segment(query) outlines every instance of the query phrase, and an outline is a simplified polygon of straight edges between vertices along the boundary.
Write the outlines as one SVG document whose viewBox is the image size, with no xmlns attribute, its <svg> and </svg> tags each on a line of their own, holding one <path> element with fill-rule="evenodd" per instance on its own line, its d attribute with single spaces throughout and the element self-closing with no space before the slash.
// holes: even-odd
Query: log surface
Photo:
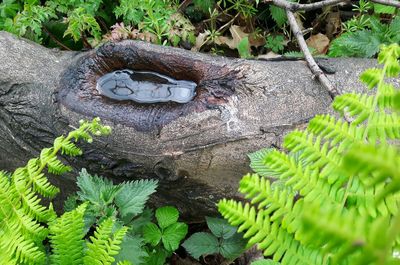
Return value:
<svg viewBox="0 0 400 265">
<path fill-rule="evenodd" d="M 82 119 L 91 119 L 97 115 L 113 128 L 113 133 L 108 137 L 95 140 L 92 144 L 84 146 L 84 156 L 69 160 L 75 169 L 75 173 L 64 177 L 53 177 L 53 181 L 62 188 L 61 199 L 75 189 L 74 179 L 79 168 L 84 167 L 91 173 L 95 173 L 111 178 L 117 182 L 143 178 L 157 178 L 160 182 L 160 186 L 152 201 L 157 206 L 168 204 L 176 205 L 187 221 L 198 221 L 202 216 L 215 214 L 215 204 L 221 197 L 237 197 L 237 186 L 242 175 L 249 171 L 247 154 L 264 147 L 280 146 L 283 135 L 296 128 L 303 128 L 315 114 L 330 112 L 331 96 L 313 79 L 304 61 L 267 62 L 254 60 L 232 59 L 201 54 L 175 48 L 158 46 L 143 42 L 129 41 L 105 45 L 99 49 L 86 52 L 66 52 L 47 48 L 0 31 L 0 169 L 11 171 L 24 164 L 32 157 L 38 155 L 41 148 L 49 146 L 55 137 L 68 131 Z M 194 101 L 186 104 L 166 103 L 142 105 L 131 102 L 119 102 L 104 98 L 95 90 L 95 82 L 102 74 L 121 68 L 157 71 L 177 79 L 187 79 L 199 83 L 198 94 Z M 364 90 L 357 77 L 363 70 L 376 64 L 375 60 L 353 59 L 330 59 L 327 63 L 337 71 L 327 76 L 340 92 Z"/>
</svg>

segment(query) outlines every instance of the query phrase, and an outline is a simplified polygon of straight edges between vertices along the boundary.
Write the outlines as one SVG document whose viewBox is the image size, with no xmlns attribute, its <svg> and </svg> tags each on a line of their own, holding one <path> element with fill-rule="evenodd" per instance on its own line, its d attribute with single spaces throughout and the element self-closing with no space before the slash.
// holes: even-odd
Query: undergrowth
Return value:
<svg viewBox="0 0 400 265">
<path fill-rule="evenodd" d="M 400 72 L 400 45 L 393 44 L 382 48 L 377 60 L 384 67 L 366 70 L 359 79 L 370 89 L 376 88 L 376 94 L 349 93 L 336 97 L 333 104 L 334 109 L 352 121 L 341 119 L 329 114 L 319 115 L 311 120 L 307 129 L 303 131 L 295 130 L 285 137 L 283 147 L 288 151 L 281 151 L 274 149 L 264 149 L 250 155 L 252 167 L 256 173 L 244 176 L 240 183 L 240 190 L 251 203 L 245 203 L 224 199 L 219 202 L 218 208 L 221 213 L 232 225 L 239 226 L 238 232 L 245 232 L 244 238 L 249 239 L 249 246 L 255 244 L 264 251 L 264 255 L 282 264 L 342 264 L 361 265 L 374 264 L 378 265 L 399 264 L 398 252 L 400 239 L 400 215 L 399 211 L 400 193 L 400 154 L 398 146 L 400 135 L 400 91 L 390 82 L 386 82 L 385 78 L 397 78 Z"/>
<path fill-rule="evenodd" d="M 155 216 L 157 224 L 153 223 L 153 212 L 144 206 L 150 195 L 156 191 L 158 182 L 154 180 L 141 180 L 126 182 L 116 185 L 109 180 L 96 175 L 92 176 L 84 168 L 76 180 L 79 190 L 65 201 L 65 212 L 59 218 L 54 210 L 51 202 L 47 204 L 42 203 L 43 197 L 50 201 L 60 192 L 59 188 L 51 184 L 44 172 L 61 175 L 72 170 L 70 166 L 63 164 L 59 158 L 59 154 L 70 156 L 82 155 L 82 150 L 75 144 L 81 139 L 89 143 L 93 141 L 92 135 L 98 136 L 110 134 L 111 128 L 102 125 L 97 117 L 91 122 L 81 121 L 80 127 L 67 135 L 56 138 L 52 147 L 43 149 L 38 158 L 31 159 L 25 167 L 18 168 L 11 174 L 0 171 L 0 261 L 2 265 L 30 265 L 34 264 L 67 265 L 90 265 L 95 264 L 112 265 L 163 265 L 166 261 L 179 246 L 180 242 L 186 235 L 188 227 L 185 223 L 178 222 L 179 212 L 173 206 L 167 206 L 156 209 Z"/>
</svg>

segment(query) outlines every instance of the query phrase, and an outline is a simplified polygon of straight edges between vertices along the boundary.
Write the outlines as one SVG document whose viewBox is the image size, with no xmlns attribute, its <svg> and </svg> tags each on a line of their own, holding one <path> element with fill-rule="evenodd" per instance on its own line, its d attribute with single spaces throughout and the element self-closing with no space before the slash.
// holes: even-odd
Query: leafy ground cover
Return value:
<svg viewBox="0 0 400 265">
<path fill-rule="evenodd" d="M 26 37 L 49 47 L 77 50 L 94 47 L 108 40 L 137 39 L 199 51 L 230 56 L 252 57 L 250 56 L 272 57 L 277 53 L 290 55 L 299 50 L 288 25 L 285 11 L 281 8 L 262 1 L 234 0 L 187 0 L 183 1 L 175 0 L 122 0 L 118 1 L 106 0 L 74 0 L 70 1 L 56 0 L 41 1 L 37 0 L 4 0 L 0 5 L 0 30 L 4 30 Z M 327 54 L 331 56 L 347 56 L 372 57 L 377 53 L 380 44 L 400 43 L 400 20 L 397 16 L 399 12 L 396 8 L 361 0 L 350 4 L 325 7 L 317 11 L 295 13 L 297 21 L 305 33 L 308 45 L 315 54 Z"/>
</svg>

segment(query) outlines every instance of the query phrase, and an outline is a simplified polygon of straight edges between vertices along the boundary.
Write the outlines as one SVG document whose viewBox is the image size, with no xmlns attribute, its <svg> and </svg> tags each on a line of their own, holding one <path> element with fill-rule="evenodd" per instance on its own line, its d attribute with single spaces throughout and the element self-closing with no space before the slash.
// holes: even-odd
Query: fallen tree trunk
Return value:
<svg viewBox="0 0 400 265">
<path fill-rule="evenodd" d="M 310 77 L 310 73 L 305 63 L 301 61 L 268 62 L 252 60 L 231 59 L 200 54 L 174 48 L 158 46 L 142 42 L 128 41 L 106 44 L 97 50 L 81 53 L 49 49 L 0 31 L 0 169 L 11 171 L 27 162 L 30 157 L 37 156 L 40 149 L 49 146 L 55 137 L 70 130 L 70 126 L 78 126 L 79 119 L 91 119 L 97 116 L 113 128 L 112 136 L 101 138 L 84 147 L 85 154 L 81 157 L 70 161 L 77 171 L 81 167 L 87 168 L 90 173 L 96 173 L 117 181 L 123 181 L 141 178 L 156 178 L 160 180 L 160 186 L 153 202 L 157 205 L 169 203 L 177 206 L 185 218 L 192 221 L 215 212 L 215 203 L 219 198 L 235 196 L 238 183 L 243 174 L 249 171 L 247 154 L 263 147 L 279 146 L 283 135 L 291 130 L 305 126 L 315 114 L 329 112 L 332 99 L 327 91 Z M 196 98 L 187 104 L 169 103 L 141 104 L 132 102 L 112 100 L 100 95 L 96 87 L 96 80 L 104 74 L 123 68 L 138 70 L 154 71 L 179 79 L 191 80 L 198 84 Z M 357 59 L 337 59 L 326 62 L 337 71 L 327 76 L 340 91 L 362 90 L 358 77 L 363 70 L 374 64 L 373 60 Z M 74 175 L 63 177 L 56 177 L 52 180 L 63 188 L 62 197 L 74 190 Z"/>
</svg>

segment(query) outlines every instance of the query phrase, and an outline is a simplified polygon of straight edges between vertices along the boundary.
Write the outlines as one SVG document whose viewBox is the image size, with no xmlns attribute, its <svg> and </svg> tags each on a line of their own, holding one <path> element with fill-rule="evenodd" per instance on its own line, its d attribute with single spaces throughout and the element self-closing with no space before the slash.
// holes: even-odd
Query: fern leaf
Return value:
<svg viewBox="0 0 400 265">
<path fill-rule="evenodd" d="M 112 229 L 114 225 L 114 221 L 110 218 L 108 218 L 101 223 L 94 233 L 94 236 L 90 237 L 92 242 L 87 245 L 88 249 L 84 258 L 84 264 L 87 265 L 98 264 L 107 265 L 111 265 L 115 260 L 113 256 L 117 255 L 120 248 L 119 246 L 122 242 L 123 238 L 127 231 L 127 227 L 123 227 L 117 230 L 113 234 Z"/>
<path fill-rule="evenodd" d="M 14 173 L 12 177 L 14 186 L 15 187 L 15 191 L 19 196 L 21 200 L 22 204 L 22 208 L 27 216 L 40 222 L 47 222 L 56 217 L 56 214 L 54 210 L 46 207 L 41 204 L 41 200 L 32 190 L 27 182 L 27 177 L 26 179 L 27 171 L 25 168 L 18 168 Z"/>
<path fill-rule="evenodd" d="M 374 96 L 369 96 L 364 94 L 349 93 L 351 94 L 346 94 L 336 97 L 333 104 L 333 108 L 337 111 L 344 115 L 345 111 L 351 116 L 353 117 L 357 116 L 355 120 L 352 123 L 357 125 L 365 121 L 374 110 L 373 108 Z"/>
<path fill-rule="evenodd" d="M 134 265 L 130 262 L 125 260 L 124 261 L 120 261 L 116 264 L 119 265 Z"/>
<path fill-rule="evenodd" d="M 250 167 L 257 173 L 262 176 L 267 177 L 273 177 L 278 176 L 274 170 L 272 170 L 266 166 L 264 162 L 265 158 L 273 149 L 271 148 L 265 148 L 260 150 L 253 153 L 251 153 L 247 156 L 250 158 L 251 164 L 250 162 Z"/>
<path fill-rule="evenodd" d="M 337 147 L 332 145 L 332 148 L 327 140 L 324 144 L 321 136 L 317 136 L 307 130 L 303 131 L 295 130 L 286 136 L 282 145 L 293 153 L 300 152 L 300 159 L 305 163 L 303 164 L 308 165 L 314 170 L 319 170 L 320 178 L 327 179 L 330 184 L 332 184 L 339 180 L 341 184 L 347 180 L 338 174 L 337 169 L 341 161 L 341 157 Z"/>
<path fill-rule="evenodd" d="M 61 153 L 64 154 L 71 156 L 77 156 L 82 154 L 82 150 L 79 148 L 73 143 L 67 140 L 66 139 L 64 136 L 59 136 L 61 137 L 57 137 L 54 141 L 54 146 L 61 149 Z"/>
<path fill-rule="evenodd" d="M 370 185 L 375 185 L 384 182 L 389 177 L 393 180 L 386 186 L 384 191 L 379 194 L 379 198 L 381 199 L 394 192 L 398 191 L 400 188 L 400 173 L 397 166 L 400 165 L 400 156 L 395 148 L 388 146 L 384 146 L 377 148 L 372 145 L 364 145 L 362 146 L 357 146 L 349 150 L 343 161 L 343 167 L 348 173 L 353 174 L 357 173 L 362 178 Z"/>
<path fill-rule="evenodd" d="M 331 144 L 332 146 L 340 144 L 339 152 L 347 148 L 353 144 L 359 142 L 363 139 L 363 135 L 365 130 L 365 126 L 361 125 L 357 126 L 354 124 L 349 124 L 345 121 L 341 120 L 337 120 L 333 117 L 329 115 L 318 115 L 311 120 L 307 129 L 311 132 L 322 137 L 324 137 L 331 140 Z"/>
<path fill-rule="evenodd" d="M 53 265 L 79 265 L 83 264 L 84 238 L 85 235 L 84 230 L 84 215 L 87 205 L 88 204 L 82 204 L 72 211 L 64 213 L 61 217 L 52 222 L 49 227 L 51 235 L 50 236 L 50 241 L 53 248 L 53 252 L 50 258 Z"/>
<path fill-rule="evenodd" d="M 51 184 L 48 180 L 44 175 L 44 174 L 39 171 L 39 159 L 36 158 L 34 159 L 29 160 L 26 168 L 28 174 L 25 176 L 27 177 L 29 182 L 32 183 L 34 192 L 37 192 L 43 196 L 48 198 L 52 198 L 56 196 L 59 192 L 59 188 L 58 188 Z"/>
<path fill-rule="evenodd" d="M 396 113 L 387 114 L 383 111 L 380 112 L 376 112 L 371 115 L 368 122 L 367 135 L 369 139 L 369 142 L 374 143 L 378 139 L 385 144 L 387 139 L 400 139 L 400 116 Z"/>
<path fill-rule="evenodd" d="M 246 231 L 243 238 L 249 238 L 248 245 L 250 246 L 258 243 L 258 248 L 264 250 L 264 256 L 273 255 L 273 259 L 277 261 L 282 259 L 281 264 L 305 264 L 310 265 L 322 264 L 322 257 L 315 251 L 305 249 L 294 239 L 292 235 L 279 226 L 279 222 L 272 222 L 267 214 L 261 209 L 256 213 L 255 207 L 251 207 L 248 203 L 244 206 L 239 202 L 223 199 L 218 204 L 218 209 L 224 218 L 226 218 L 231 225 L 239 226 L 238 232 Z"/>
</svg>

